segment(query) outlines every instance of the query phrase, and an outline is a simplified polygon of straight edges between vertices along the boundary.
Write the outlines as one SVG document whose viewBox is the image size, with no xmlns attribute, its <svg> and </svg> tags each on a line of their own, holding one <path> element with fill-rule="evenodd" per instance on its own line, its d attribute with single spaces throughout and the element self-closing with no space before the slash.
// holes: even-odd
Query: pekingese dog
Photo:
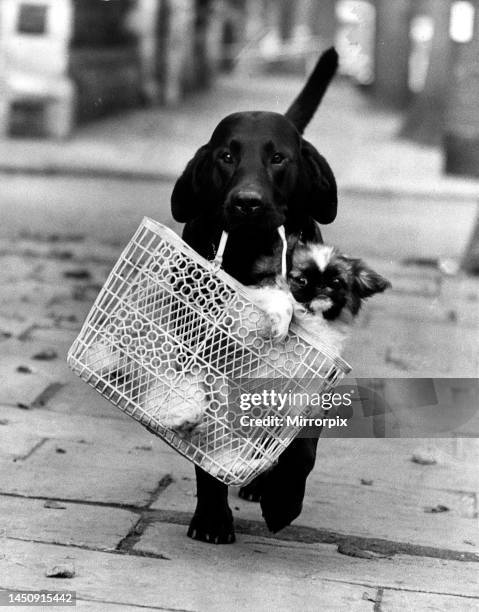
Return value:
<svg viewBox="0 0 479 612">
<path fill-rule="evenodd" d="M 288 276 L 288 285 L 294 300 L 294 312 L 293 317 L 302 327 L 340 355 L 344 349 L 344 344 L 350 333 L 352 325 L 361 308 L 363 300 L 384 291 L 391 286 L 390 282 L 365 264 L 362 260 L 344 255 L 337 248 L 323 244 L 303 243 L 299 242 L 294 248 L 291 257 L 291 264 Z"/>
</svg>

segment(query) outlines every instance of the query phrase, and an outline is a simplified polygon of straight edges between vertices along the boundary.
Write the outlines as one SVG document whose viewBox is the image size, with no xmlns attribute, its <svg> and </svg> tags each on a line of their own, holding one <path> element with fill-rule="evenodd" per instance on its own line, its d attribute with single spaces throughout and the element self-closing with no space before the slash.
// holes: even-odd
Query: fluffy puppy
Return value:
<svg viewBox="0 0 479 612">
<path fill-rule="evenodd" d="M 322 244 L 298 243 L 292 253 L 290 270 L 288 276 L 289 287 L 294 298 L 294 318 L 306 331 L 331 348 L 340 356 L 351 329 L 351 326 L 361 307 L 363 300 L 384 291 L 391 286 L 390 282 L 365 264 L 362 260 L 349 257 L 339 252 L 337 248 Z"/>
</svg>

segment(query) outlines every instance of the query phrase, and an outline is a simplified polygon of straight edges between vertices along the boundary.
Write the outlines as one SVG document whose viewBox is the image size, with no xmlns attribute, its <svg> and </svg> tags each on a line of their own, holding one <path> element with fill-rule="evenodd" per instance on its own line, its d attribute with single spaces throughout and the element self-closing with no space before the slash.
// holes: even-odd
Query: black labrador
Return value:
<svg viewBox="0 0 479 612">
<path fill-rule="evenodd" d="M 215 129 L 209 142 L 199 149 L 178 180 L 172 194 L 172 213 L 175 220 L 186 224 L 183 231 L 183 239 L 205 258 L 213 259 L 223 229 L 230 233 L 223 261 L 224 269 L 243 284 L 249 285 L 258 283 L 252 272 L 256 260 L 262 256 L 271 256 L 278 244 L 277 226 L 284 225 L 288 236 L 308 241 L 322 241 L 317 223 L 328 224 L 335 219 L 337 208 L 337 190 L 334 175 L 326 160 L 301 134 L 312 117 L 337 69 L 338 57 L 333 48 L 322 55 L 304 87 L 285 115 L 272 112 L 238 112 L 224 118 Z M 269 529 L 275 532 L 290 524 L 301 512 L 307 476 L 314 467 L 317 439 L 296 439 L 281 456 L 276 465 L 239 492 L 243 498 L 260 501 L 264 518 Z M 227 501 L 228 487 L 197 467 L 197 507 L 187 532 L 190 537 L 207 542 L 229 543 L 235 540 L 232 514 Z"/>
</svg>

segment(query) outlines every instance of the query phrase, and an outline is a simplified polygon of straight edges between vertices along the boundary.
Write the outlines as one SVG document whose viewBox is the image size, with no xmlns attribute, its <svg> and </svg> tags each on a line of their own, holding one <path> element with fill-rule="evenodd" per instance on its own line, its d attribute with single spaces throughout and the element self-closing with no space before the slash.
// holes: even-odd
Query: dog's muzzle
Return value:
<svg viewBox="0 0 479 612">
<path fill-rule="evenodd" d="M 256 189 L 243 188 L 232 191 L 225 200 L 225 220 L 230 229 L 239 226 L 256 226 L 277 227 L 283 223 L 283 219 L 276 215 L 273 207 L 269 200 L 261 191 Z"/>
<path fill-rule="evenodd" d="M 312 300 L 310 304 L 310 311 L 314 313 L 322 312 L 326 312 L 334 305 L 332 299 L 328 297 L 320 297 Z"/>
<path fill-rule="evenodd" d="M 229 205 L 236 214 L 246 216 L 257 215 L 264 206 L 264 200 L 260 192 L 253 190 L 245 190 L 240 190 L 231 194 L 229 198 Z"/>
</svg>

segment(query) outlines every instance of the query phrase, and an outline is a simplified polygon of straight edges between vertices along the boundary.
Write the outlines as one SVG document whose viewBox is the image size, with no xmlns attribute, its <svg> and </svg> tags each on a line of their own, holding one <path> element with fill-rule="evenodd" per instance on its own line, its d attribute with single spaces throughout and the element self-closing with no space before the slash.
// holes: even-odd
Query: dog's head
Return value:
<svg viewBox="0 0 479 612">
<path fill-rule="evenodd" d="M 283 115 L 271 112 L 240 112 L 228 116 L 221 121 L 214 131 L 209 142 L 198 150 L 175 185 L 172 196 L 172 214 L 178 222 L 187 222 L 202 216 L 207 216 L 229 231 L 241 228 L 273 228 L 286 224 L 294 225 L 306 216 L 311 217 L 324 224 L 332 222 L 335 218 L 337 207 L 337 189 L 333 172 L 324 158 L 313 146 L 302 137 L 294 125 Z"/>
<path fill-rule="evenodd" d="M 288 277 L 289 285 L 294 298 L 299 303 L 312 314 L 322 313 L 325 319 L 333 320 L 339 317 L 346 308 L 354 317 L 358 314 L 363 300 L 383 291 L 391 287 L 391 283 L 368 266 L 360 259 L 349 257 L 339 252 L 336 248 L 322 244 L 308 244 L 298 243 L 293 252 L 290 271 Z"/>
</svg>

